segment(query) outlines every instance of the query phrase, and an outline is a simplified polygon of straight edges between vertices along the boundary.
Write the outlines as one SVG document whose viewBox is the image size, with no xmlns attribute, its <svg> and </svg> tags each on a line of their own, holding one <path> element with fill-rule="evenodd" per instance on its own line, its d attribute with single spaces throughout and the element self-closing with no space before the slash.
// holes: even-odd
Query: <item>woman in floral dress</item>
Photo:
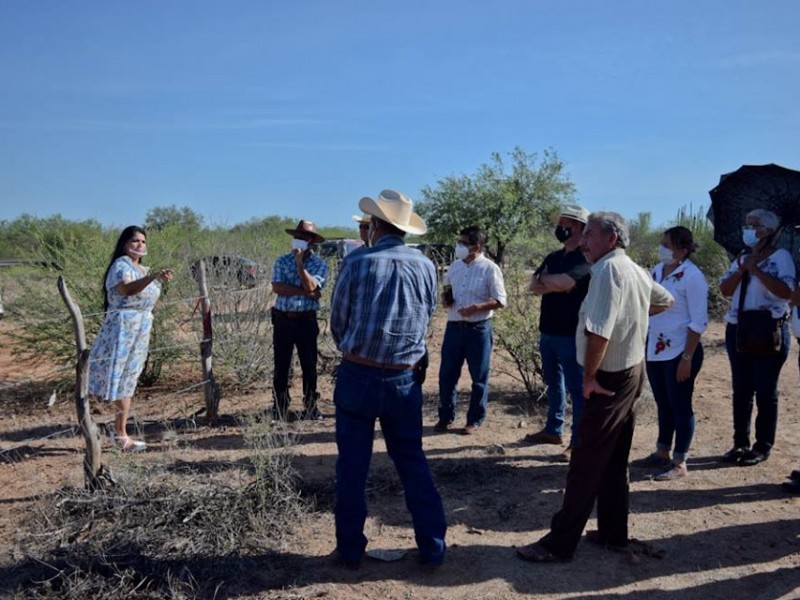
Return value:
<svg viewBox="0 0 800 600">
<path fill-rule="evenodd" d="M 692 404 L 694 381 L 703 363 L 703 350 L 700 339 L 708 324 L 707 306 L 708 286 L 703 273 L 689 258 L 696 248 L 691 231 L 684 227 L 677 226 L 664 231 L 659 250 L 659 263 L 652 270 L 652 276 L 674 296 L 675 302 L 669 309 L 650 317 L 647 346 L 646 370 L 658 410 L 659 433 L 655 452 L 639 461 L 638 465 L 659 468 L 653 478 L 658 481 L 671 480 L 685 476 L 687 472 L 686 460 L 694 432 L 695 422 Z M 674 452 L 670 460 L 670 449 Z"/>
<path fill-rule="evenodd" d="M 104 308 L 106 312 L 103 323 L 90 353 L 89 394 L 106 401 L 113 401 L 116 406 L 114 429 L 111 435 L 112 441 L 126 452 L 137 452 L 146 449 L 146 443 L 127 437 L 126 425 L 134 392 L 147 357 L 150 333 L 153 319 L 152 310 L 160 295 L 160 283 L 172 280 L 172 272 L 164 269 L 154 273 L 141 264 L 141 258 L 147 254 L 146 231 L 136 226 L 128 226 L 120 235 L 104 278 Z"/>
</svg>

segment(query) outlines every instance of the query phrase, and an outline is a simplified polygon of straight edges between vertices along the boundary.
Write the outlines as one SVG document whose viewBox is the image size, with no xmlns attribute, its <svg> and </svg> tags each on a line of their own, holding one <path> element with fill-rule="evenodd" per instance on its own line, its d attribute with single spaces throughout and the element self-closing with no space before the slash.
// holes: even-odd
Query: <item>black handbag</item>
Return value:
<svg viewBox="0 0 800 600">
<path fill-rule="evenodd" d="M 770 310 L 743 310 L 744 300 L 750 273 L 745 272 L 742 277 L 737 317 L 736 346 L 737 352 L 750 355 L 771 356 L 779 354 L 782 349 L 782 333 L 781 328 L 784 318 L 777 319 L 773 318 Z"/>
</svg>

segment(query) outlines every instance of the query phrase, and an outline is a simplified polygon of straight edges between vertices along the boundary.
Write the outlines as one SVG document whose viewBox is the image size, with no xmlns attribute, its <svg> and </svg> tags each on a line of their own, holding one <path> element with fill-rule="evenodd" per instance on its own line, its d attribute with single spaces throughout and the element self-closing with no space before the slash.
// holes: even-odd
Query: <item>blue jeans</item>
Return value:
<svg viewBox="0 0 800 600">
<path fill-rule="evenodd" d="M 457 386 L 463 364 L 466 360 L 472 383 L 469 407 L 467 414 L 467 425 L 480 425 L 485 419 L 488 400 L 488 385 L 491 355 L 493 343 L 493 332 L 491 318 L 477 323 L 470 323 L 449 321 L 445 330 L 439 374 L 439 420 L 448 424 L 455 421 L 457 397 Z"/>
<path fill-rule="evenodd" d="M 693 355 L 689 380 L 677 382 L 677 369 L 682 359 L 680 355 L 671 360 L 661 361 L 650 361 L 646 363 L 647 374 L 658 411 L 658 432 L 657 449 L 667 453 L 672 449 L 673 437 L 675 442 L 673 456 L 676 461 L 685 461 L 692 441 L 695 429 L 695 419 L 692 402 L 695 379 L 702 366 L 704 355 L 702 345 L 698 345 Z"/>
<path fill-rule="evenodd" d="M 542 360 L 543 379 L 547 387 L 548 410 L 545 431 L 551 434 L 559 436 L 563 435 L 566 404 L 566 392 L 568 389 L 572 402 L 572 408 L 573 414 L 570 445 L 574 445 L 578 438 L 578 423 L 583 407 L 583 369 L 576 361 L 576 342 L 574 336 L 553 335 L 540 333 L 539 347 Z"/>
<path fill-rule="evenodd" d="M 758 356 L 739 353 L 736 349 L 736 325 L 727 324 L 725 341 L 731 368 L 733 399 L 734 447 L 750 447 L 750 427 L 754 395 L 757 408 L 757 415 L 755 421 L 755 442 L 753 449 L 768 455 L 775 441 L 778 413 L 778 379 L 783 365 L 787 359 L 790 348 L 790 340 L 787 323 L 783 322 L 782 331 L 782 351 L 774 356 Z"/>
<path fill-rule="evenodd" d="M 444 560 L 446 524 L 442 501 L 436 489 L 422 446 L 422 391 L 411 370 L 390 370 L 365 366 L 343 361 L 338 369 L 334 398 L 336 406 L 336 440 L 338 451 L 336 467 L 336 499 L 335 514 L 337 550 L 347 565 L 359 565 L 368 541 L 363 532 L 367 511 L 365 488 L 373 446 L 375 420 L 379 419 L 388 454 L 394 463 L 404 488 L 406 505 L 412 516 L 416 542 L 419 549 L 421 562 L 429 564 L 441 564 Z"/>
</svg>

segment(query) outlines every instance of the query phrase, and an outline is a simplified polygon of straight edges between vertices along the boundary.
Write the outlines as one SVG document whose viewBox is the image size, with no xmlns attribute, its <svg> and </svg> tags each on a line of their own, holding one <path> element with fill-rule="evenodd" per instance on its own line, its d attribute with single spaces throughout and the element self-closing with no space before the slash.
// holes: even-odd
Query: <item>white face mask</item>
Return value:
<svg viewBox="0 0 800 600">
<path fill-rule="evenodd" d="M 461 260 L 465 259 L 469 254 L 469 248 L 465 245 L 461 243 L 458 243 L 455 248 L 454 255 L 456 259 Z"/>
<path fill-rule="evenodd" d="M 675 262 L 673 251 L 667 247 L 662 244 L 659 246 L 658 253 L 659 261 L 664 264 L 669 265 Z"/>
<path fill-rule="evenodd" d="M 752 248 L 758 244 L 759 240 L 756 230 L 753 228 L 743 228 L 742 233 L 742 237 L 743 241 L 747 246 Z"/>
<path fill-rule="evenodd" d="M 293 249 L 297 249 L 301 251 L 303 251 L 307 250 L 308 246 L 308 242 L 306 240 L 296 239 L 295 237 L 292 241 L 292 247 Z"/>
<path fill-rule="evenodd" d="M 148 253 L 146 249 L 143 251 L 138 251 L 132 248 L 129 248 L 128 251 L 131 255 L 138 257 L 142 257 L 147 256 Z"/>
</svg>

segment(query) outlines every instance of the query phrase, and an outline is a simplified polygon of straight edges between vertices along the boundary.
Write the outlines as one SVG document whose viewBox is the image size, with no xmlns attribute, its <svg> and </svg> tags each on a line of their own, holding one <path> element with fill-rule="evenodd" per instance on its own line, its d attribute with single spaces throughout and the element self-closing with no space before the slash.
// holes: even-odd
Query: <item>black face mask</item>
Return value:
<svg viewBox="0 0 800 600">
<path fill-rule="evenodd" d="M 555 236 L 558 240 L 558 241 L 562 243 L 566 241 L 571 237 L 572 233 L 572 229 L 561 226 L 563 225 L 558 225 L 555 230 Z"/>
</svg>

